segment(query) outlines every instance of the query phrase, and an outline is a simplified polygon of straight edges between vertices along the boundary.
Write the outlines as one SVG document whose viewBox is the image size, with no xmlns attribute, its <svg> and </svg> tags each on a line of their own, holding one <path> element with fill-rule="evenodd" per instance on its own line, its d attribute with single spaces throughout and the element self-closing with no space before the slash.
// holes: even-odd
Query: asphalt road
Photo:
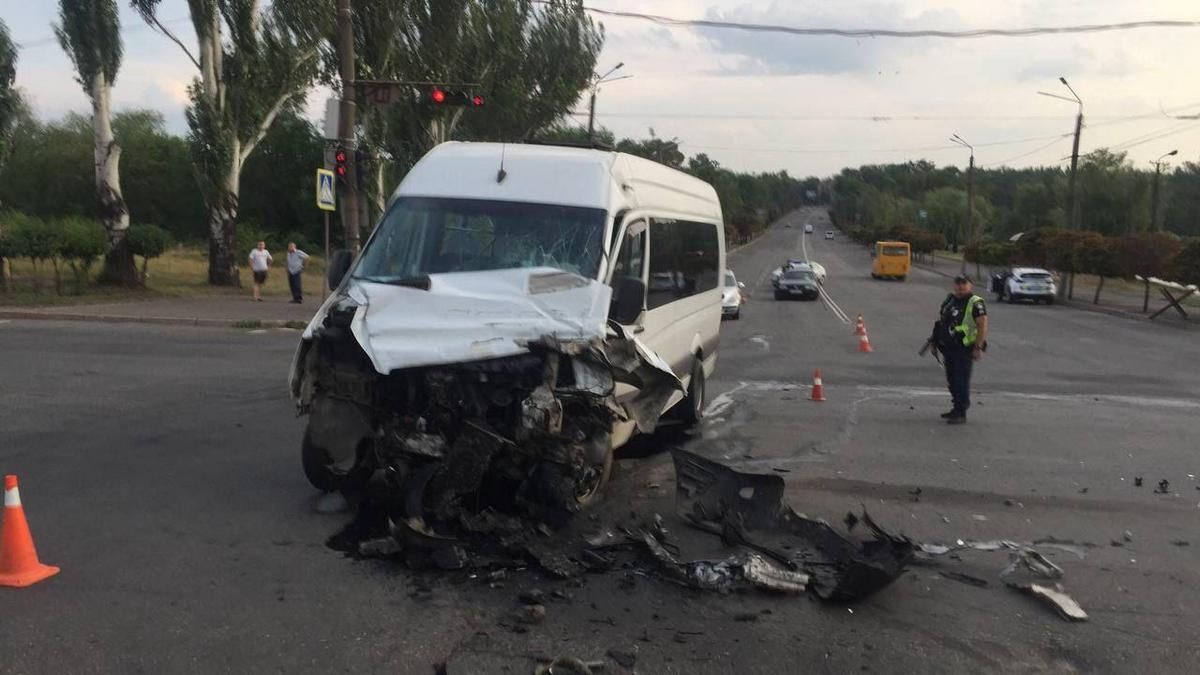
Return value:
<svg viewBox="0 0 1200 675">
<path fill-rule="evenodd" d="M 1196 331 L 1060 307 L 991 305 L 992 347 L 977 368 L 970 424 L 949 428 L 936 417 L 949 406 L 940 369 L 916 355 L 949 280 L 918 269 L 903 283 L 870 280 L 868 253 L 844 240 L 824 241 L 824 212 L 793 213 L 756 242 L 730 255 L 729 264 L 753 292 L 740 321 L 725 322 L 707 421 L 686 446 L 745 470 L 781 471 L 796 510 L 833 521 L 862 504 L 885 527 L 931 543 L 961 539 L 1072 540 L 1081 554 L 1045 549 L 1066 572 L 1061 584 L 1091 615 L 1089 623 L 1069 624 L 1035 601 L 1006 588 L 998 575 L 1008 562 L 1003 553 L 969 553 L 936 567 L 916 566 L 889 588 L 851 608 L 759 594 L 710 595 L 670 585 L 628 570 L 558 583 L 526 570 L 492 583 L 464 574 L 413 574 L 389 561 L 351 561 L 323 545 L 347 516 L 317 514 L 297 461 L 301 428 L 285 392 L 286 371 L 297 333 L 10 320 L 0 325 L 0 472 L 20 475 L 23 500 L 43 561 L 62 566 L 62 574 L 29 589 L 0 589 L 0 671 L 8 673 L 117 672 L 430 672 L 441 661 L 451 673 L 530 672 L 538 655 L 607 660 L 609 672 L 624 672 L 605 652 L 612 649 L 636 654 L 637 672 L 1193 672 L 1200 653 L 1200 481 L 1200 388 Z M 642 440 L 620 461 L 611 502 L 641 513 L 671 508 L 672 468 L 661 448 L 680 439 L 666 435 Z M 773 301 L 767 274 L 784 258 L 805 253 L 828 268 L 827 295 L 851 317 L 863 313 L 875 352 L 859 355 L 852 329 L 822 302 Z M 499 624 L 515 611 L 517 591 L 532 587 L 569 592 L 570 600 L 549 603 L 546 622 L 517 634 Z M 823 370 L 827 402 L 807 401 L 813 369 Z M 939 575 L 940 568 L 988 580 L 982 589 Z M 817 233 L 803 243 L 802 223 L 813 222 Z M 1169 494 L 1153 492 L 1165 478 Z"/>
</svg>

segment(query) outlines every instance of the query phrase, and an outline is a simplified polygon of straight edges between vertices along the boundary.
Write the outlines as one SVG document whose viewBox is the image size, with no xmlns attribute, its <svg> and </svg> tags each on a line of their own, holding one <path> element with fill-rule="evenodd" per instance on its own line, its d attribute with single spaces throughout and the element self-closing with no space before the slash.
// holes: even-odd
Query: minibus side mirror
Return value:
<svg viewBox="0 0 1200 675">
<path fill-rule="evenodd" d="M 625 325 L 630 325 L 637 320 L 643 309 L 646 292 L 646 287 L 641 279 L 629 277 L 622 277 L 617 281 L 614 291 L 614 295 L 610 308 L 610 318 L 620 324 Z"/>
<path fill-rule="evenodd" d="M 341 249 L 334 252 L 330 259 L 327 271 L 327 282 L 330 290 L 336 290 L 342 281 L 348 271 L 353 260 L 353 255 L 350 250 Z"/>
</svg>

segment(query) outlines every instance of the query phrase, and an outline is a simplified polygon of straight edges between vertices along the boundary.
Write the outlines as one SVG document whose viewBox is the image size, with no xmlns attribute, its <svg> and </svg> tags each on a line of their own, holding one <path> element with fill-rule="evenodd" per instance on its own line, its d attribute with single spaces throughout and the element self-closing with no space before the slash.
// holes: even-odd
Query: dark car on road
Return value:
<svg viewBox="0 0 1200 675">
<path fill-rule="evenodd" d="M 789 269 L 784 271 L 779 280 L 775 292 L 775 300 L 782 300 L 797 297 L 807 300 L 816 300 L 819 296 L 819 288 L 817 278 L 810 269 Z"/>
</svg>

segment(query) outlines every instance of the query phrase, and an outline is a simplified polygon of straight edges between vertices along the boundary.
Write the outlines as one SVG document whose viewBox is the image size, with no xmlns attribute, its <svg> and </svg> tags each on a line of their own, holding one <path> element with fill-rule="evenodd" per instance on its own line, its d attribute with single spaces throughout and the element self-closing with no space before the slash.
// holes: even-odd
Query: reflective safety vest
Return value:
<svg viewBox="0 0 1200 675">
<path fill-rule="evenodd" d="M 961 335 L 962 343 L 966 347 L 970 347 L 974 345 L 976 341 L 978 333 L 977 323 L 973 313 L 974 306 L 983 300 L 980 296 L 972 295 L 967 302 L 961 319 L 959 324 L 953 328 L 955 335 Z"/>
</svg>

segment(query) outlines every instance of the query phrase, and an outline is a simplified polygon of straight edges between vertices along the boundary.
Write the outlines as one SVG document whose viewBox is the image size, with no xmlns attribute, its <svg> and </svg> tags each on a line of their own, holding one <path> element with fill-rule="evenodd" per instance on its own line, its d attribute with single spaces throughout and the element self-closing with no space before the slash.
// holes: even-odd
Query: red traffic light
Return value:
<svg viewBox="0 0 1200 675">
<path fill-rule="evenodd" d="M 435 103 L 440 104 L 445 102 L 446 96 L 445 91 L 439 88 L 434 88 L 431 93 L 431 100 Z"/>
<path fill-rule="evenodd" d="M 344 150 L 338 149 L 335 153 L 335 162 L 338 164 L 344 164 L 347 160 L 347 156 Z"/>
<path fill-rule="evenodd" d="M 480 95 L 475 95 L 472 99 L 472 104 L 475 106 L 484 106 L 484 98 Z"/>
</svg>

